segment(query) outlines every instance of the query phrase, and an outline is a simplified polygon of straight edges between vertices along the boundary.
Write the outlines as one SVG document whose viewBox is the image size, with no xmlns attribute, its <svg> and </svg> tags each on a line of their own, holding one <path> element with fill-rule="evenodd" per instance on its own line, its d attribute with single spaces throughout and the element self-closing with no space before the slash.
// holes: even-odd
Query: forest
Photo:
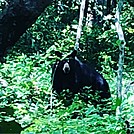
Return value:
<svg viewBox="0 0 134 134">
<path fill-rule="evenodd" d="M 133 0 L 47 0 L 0 0 L 0 134 L 48 134 L 134 134 L 134 44 L 134 4 Z M 75 82 L 80 85 L 80 89 L 74 87 Z M 69 77 L 70 72 L 74 74 L 74 77 Z M 59 68 L 63 63 L 63 68 Z M 62 75 L 65 70 L 66 74 Z M 74 82 L 69 82 L 73 79 Z M 107 91 L 103 89 L 106 87 Z M 99 92 L 96 90 L 103 90 Z M 89 68 L 85 66 L 90 66 Z"/>
</svg>

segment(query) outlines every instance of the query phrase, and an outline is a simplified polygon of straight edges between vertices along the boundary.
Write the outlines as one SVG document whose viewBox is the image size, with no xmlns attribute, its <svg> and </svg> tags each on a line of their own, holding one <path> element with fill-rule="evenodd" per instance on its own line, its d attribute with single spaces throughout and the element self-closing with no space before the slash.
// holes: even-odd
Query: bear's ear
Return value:
<svg viewBox="0 0 134 134">
<path fill-rule="evenodd" d="M 60 58 L 62 58 L 62 53 L 58 51 L 55 51 L 55 55 L 59 57 Z"/>
<path fill-rule="evenodd" d="M 75 50 L 69 55 L 68 56 L 68 57 L 75 58 L 76 54 L 77 56 L 77 51 Z"/>
</svg>

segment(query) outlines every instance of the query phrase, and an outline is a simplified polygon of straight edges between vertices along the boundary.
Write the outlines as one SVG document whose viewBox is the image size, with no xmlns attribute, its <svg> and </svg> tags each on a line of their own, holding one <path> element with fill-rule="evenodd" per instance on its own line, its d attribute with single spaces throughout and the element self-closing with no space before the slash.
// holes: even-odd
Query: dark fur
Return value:
<svg viewBox="0 0 134 134">
<path fill-rule="evenodd" d="M 66 58 L 60 61 L 57 61 L 54 66 L 53 69 L 53 90 L 55 90 L 59 95 L 63 90 L 64 89 L 68 89 L 74 94 L 80 92 L 84 89 L 82 88 L 86 86 L 91 86 L 93 96 L 95 93 L 95 92 L 99 91 L 99 95 L 101 99 L 107 98 L 106 99 L 111 97 L 111 96 L 108 84 L 101 74 L 99 74 L 96 70 L 92 69 L 88 66 L 88 64 L 82 62 L 76 57 L 76 53 L 78 53 L 74 50 L 69 56 L 68 55 L 66 60 Z M 69 71 L 68 73 L 68 69 L 70 69 Z"/>
</svg>

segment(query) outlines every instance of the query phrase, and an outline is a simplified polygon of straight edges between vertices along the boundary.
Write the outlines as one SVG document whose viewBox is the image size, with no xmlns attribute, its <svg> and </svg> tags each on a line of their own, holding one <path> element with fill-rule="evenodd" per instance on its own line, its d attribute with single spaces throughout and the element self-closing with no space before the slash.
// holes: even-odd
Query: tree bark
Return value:
<svg viewBox="0 0 134 134">
<path fill-rule="evenodd" d="M 84 13 L 85 5 L 86 0 L 82 0 L 81 2 L 80 13 L 79 20 L 79 24 L 77 30 L 76 41 L 74 49 L 77 50 L 79 49 L 79 42 L 81 35 L 82 26 L 82 22 L 84 17 Z"/>
<path fill-rule="evenodd" d="M 30 27 L 41 13 L 42 13 L 46 6 L 52 2 L 52 0 L 8 0 L 0 14 L 0 58 L 2 58 L 6 49 L 9 47 L 13 46 L 22 34 L 26 31 L 28 27 Z"/>
<path fill-rule="evenodd" d="M 117 79 L 117 106 L 119 106 L 119 113 L 121 113 L 122 109 L 121 105 L 122 101 L 122 87 L 123 71 L 124 62 L 125 48 L 126 42 L 124 36 L 124 35 L 120 22 L 120 14 L 123 7 L 123 4 L 124 0 L 119 0 L 116 10 L 115 19 L 115 25 L 116 29 L 119 39 L 120 43 L 119 41 L 119 59 L 118 64 Z"/>
</svg>

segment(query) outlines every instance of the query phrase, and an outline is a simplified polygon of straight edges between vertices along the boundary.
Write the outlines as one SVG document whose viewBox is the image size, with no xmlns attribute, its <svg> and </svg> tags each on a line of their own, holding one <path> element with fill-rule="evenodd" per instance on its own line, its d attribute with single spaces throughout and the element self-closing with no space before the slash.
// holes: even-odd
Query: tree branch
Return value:
<svg viewBox="0 0 134 134">
<path fill-rule="evenodd" d="M 31 26 L 37 18 L 43 11 L 46 6 L 52 2 L 52 0 L 8 0 L 8 2 L 2 11 L 0 15 L 0 58 L 2 57 L 7 47 L 9 47 L 15 44 L 18 40 L 21 35 L 27 30 L 27 28 Z"/>
</svg>

